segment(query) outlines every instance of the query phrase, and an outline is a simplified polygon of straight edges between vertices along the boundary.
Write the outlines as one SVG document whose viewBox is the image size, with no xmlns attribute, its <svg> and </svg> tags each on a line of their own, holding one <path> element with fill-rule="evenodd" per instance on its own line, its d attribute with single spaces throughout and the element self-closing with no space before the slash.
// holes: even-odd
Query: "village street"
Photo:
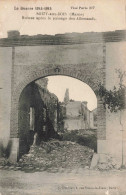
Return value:
<svg viewBox="0 0 126 195">
<path fill-rule="evenodd" d="M 84 195 L 125 195 L 126 193 L 126 170 L 121 170 L 105 171 L 101 172 L 92 170 L 78 169 L 75 170 L 62 172 L 62 170 L 58 170 L 60 171 L 56 173 L 51 173 L 44 171 L 45 172 L 41 172 L 27 173 L 22 171 L 6 170 L 0 170 L 0 195 L 35 195 L 61 195 L 65 194 L 79 195 L 83 194 Z"/>
</svg>

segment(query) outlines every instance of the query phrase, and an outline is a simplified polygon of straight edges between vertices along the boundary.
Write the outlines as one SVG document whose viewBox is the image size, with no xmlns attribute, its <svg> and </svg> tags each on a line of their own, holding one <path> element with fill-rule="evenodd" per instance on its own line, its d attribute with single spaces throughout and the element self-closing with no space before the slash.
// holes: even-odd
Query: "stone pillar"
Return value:
<svg viewBox="0 0 126 195">
<path fill-rule="evenodd" d="M 11 150 L 10 154 L 9 159 L 10 162 L 14 163 L 18 161 L 19 153 L 19 138 L 12 138 L 10 139 L 11 145 Z"/>
<path fill-rule="evenodd" d="M 112 113 L 109 111 L 106 112 L 106 130 L 107 154 L 111 156 L 114 160 L 118 166 L 121 166 L 122 164 L 126 166 L 126 129 L 125 131 L 126 127 L 126 110 L 124 110 L 121 117 L 121 124 L 122 122 L 123 126 L 121 126 L 120 121 L 120 111 L 119 111 L 116 113 Z"/>
<path fill-rule="evenodd" d="M 102 102 L 98 96 L 98 98 L 97 117 L 97 124 L 98 122 L 97 126 L 98 130 L 97 128 L 97 152 L 99 157 L 99 161 L 101 162 L 105 162 L 106 160 L 107 148 L 107 144 L 108 146 L 106 139 L 106 111 L 104 107 Z"/>
</svg>

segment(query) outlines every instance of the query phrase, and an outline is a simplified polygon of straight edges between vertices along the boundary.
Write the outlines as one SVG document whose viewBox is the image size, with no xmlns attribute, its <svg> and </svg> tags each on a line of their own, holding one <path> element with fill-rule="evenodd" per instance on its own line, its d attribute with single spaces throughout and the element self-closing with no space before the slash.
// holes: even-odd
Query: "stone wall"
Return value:
<svg viewBox="0 0 126 195">
<path fill-rule="evenodd" d="M 44 88 L 40 87 L 44 85 L 39 86 L 41 85 L 38 85 L 38 88 L 41 98 L 43 101 L 46 107 L 46 114 L 49 119 L 50 120 L 45 123 L 50 123 L 52 124 L 55 131 L 57 131 L 58 118 L 59 110 L 58 112 L 59 106 L 59 102 L 57 96 L 54 94 L 49 92 L 46 88 Z M 44 79 L 40 79 L 42 83 L 43 80 Z"/>
<path fill-rule="evenodd" d="M 39 132 L 38 133 L 43 129 L 41 129 L 43 124 L 43 110 L 44 104 L 41 99 L 41 97 L 39 93 L 38 88 L 32 83 L 33 84 L 29 84 L 22 92 L 19 101 L 19 110 L 18 119 L 19 137 L 19 158 L 23 154 L 28 152 L 31 144 L 33 143 L 33 140 L 35 132 Z M 34 108 L 35 112 L 35 129 L 30 129 L 30 108 Z"/>
<path fill-rule="evenodd" d="M 62 115 L 61 119 L 60 120 L 61 126 L 65 126 L 64 127 L 64 130 L 80 130 L 97 128 L 98 127 L 94 125 L 97 121 L 94 121 L 94 112 L 89 110 L 87 107 L 87 103 L 86 101 L 84 102 L 72 100 L 68 100 L 67 103 L 65 98 L 64 97 L 64 101 L 61 105 L 60 115 Z M 59 128 L 62 129 L 61 127 Z M 96 109 L 97 111 L 97 108 Z M 95 114 L 96 116 L 96 113 Z"/>
<path fill-rule="evenodd" d="M 19 106 L 18 111 L 19 109 L 18 118 L 19 139 L 19 157 L 23 155 L 21 154 L 27 153 L 30 147 L 33 143 L 33 141 L 35 133 L 37 133 L 37 143 L 38 145 L 41 140 L 46 140 L 50 138 L 55 136 L 55 131 L 57 120 L 57 114 L 56 116 L 57 108 L 57 97 L 55 97 L 50 93 L 33 82 L 34 83 L 31 83 L 27 86 L 25 88 L 22 92 L 19 101 Z M 30 126 L 30 108 L 34 108 L 34 124 L 32 128 Z"/>
<path fill-rule="evenodd" d="M 123 111 L 121 115 L 121 119 L 123 126 L 120 124 L 120 114 L 119 110 L 117 113 L 111 113 L 107 108 L 106 113 L 106 140 L 102 141 L 103 140 L 98 140 L 98 153 L 101 154 L 101 161 L 105 161 L 105 157 L 104 159 L 102 158 L 103 152 L 104 150 L 104 154 L 108 154 L 113 157 L 118 164 L 119 167 L 122 163 L 122 155 L 124 160 L 123 164 L 126 164 L 126 157 L 125 153 L 126 149 L 126 130 L 125 132 L 126 126 L 126 110 Z M 117 69 L 121 69 L 122 71 L 126 71 L 126 57 L 125 53 L 126 49 L 126 45 L 125 41 L 123 42 L 117 42 L 113 43 L 113 42 L 106 43 L 106 80 L 105 85 L 108 90 L 112 89 L 115 85 L 118 89 L 119 84 L 119 80 L 118 75 L 115 70 Z M 124 84 L 126 84 L 126 76 L 124 79 Z M 123 148 L 123 154 L 122 151 L 122 146 Z M 120 131 L 123 129 L 125 131 Z"/>
<path fill-rule="evenodd" d="M 100 43 L 91 43 L 93 44 L 71 45 L 62 45 L 58 46 L 54 45 L 50 46 L 34 46 L 16 47 L 14 51 L 14 69 L 13 76 L 14 74 L 13 91 L 12 97 L 13 99 L 12 103 L 11 126 L 11 137 L 15 137 L 18 132 L 18 128 L 16 122 L 17 118 L 12 116 L 18 116 L 17 110 L 18 104 L 18 100 L 21 92 L 25 86 L 34 80 L 36 80 L 39 78 L 51 75 L 64 75 L 73 77 L 78 79 L 86 83 L 95 91 L 97 87 L 98 81 L 103 83 L 105 78 L 104 73 L 104 44 Z M 102 130 L 99 130 L 100 137 L 104 137 L 102 138 L 105 139 L 105 124 L 104 122 Z M 99 115 L 99 121 L 101 121 L 101 115 Z M 104 131 L 103 133 L 100 131 Z"/>
<path fill-rule="evenodd" d="M 47 90 L 48 82 L 48 78 L 42 78 L 38 80 L 34 83 L 38 84 L 41 88 L 43 88 Z"/>
<path fill-rule="evenodd" d="M 91 33 L 88 37 L 88 42 L 86 42 L 85 35 L 81 36 L 81 39 L 71 38 L 73 35 L 71 34 L 59 37 L 59 34 L 56 38 L 52 36 L 47 43 L 48 36 L 43 40 L 39 39 L 34 39 L 34 37 L 22 40 L 20 36 L 16 39 L 4 39 L 0 40 L 0 46 L 2 47 L 0 50 L 2 58 L 0 62 L 2 66 L 2 79 L 4 82 L 3 93 L 1 90 L 2 95 L 5 99 L 2 98 L 2 105 L 6 106 L 1 110 L 5 110 L 5 115 L 2 112 L 2 116 L 6 115 L 7 121 L 2 119 L 2 126 L 5 131 L 9 136 L 9 130 L 11 131 L 10 134 L 11 138 L 16 139 L 15 144 L 18 144 L 18 136 L 19 132 L 18 125 L 18 114 L 19 98 L 24 88 L 30 83 L 42 77 L 45 77 L 51 75 L 64 75 L 79 79 L 87 84 L 95 91 L 99 82 L 103 83 L 108 89 L 112 87 L 115 83 L 116 79 L 114 71 L 116 66 L 119 67 L 125 67 L 125 31 L 120 31 L 114 32 L 100 34 L 100 39 L 90 41 Z M 108 140 L 111 136 L 112 132 L 112 124 L 114 124 L 114 129 L 118 129 L 118 125 L 116 125 L 115 120 L 116 116 L 111 115 L 111 119 L 109 123 L 109 117 L 102 104 L 101 100 L 97 96 L 98 102 L 98 113 L 97 117 L 98 125 L 98 154 L 107 153 L 110 151 L 110 147 L 109 143 L 111 143 L 112 139 Z M 117 144 L 113 142 L 113 149 Z M 13 151 L 15 152 L 12 154 L 17 154 L 17 150 Z M 119 135 L 121 141 L 121 132 Z M 10 112 L 10 104 L 11 106 L 11 115 Z M 29 45 L 30 42 L 33 45 Z M 109 41 L 112 40 L 112 43 Z M 8 92 L 8 95 L 5 93 Z M 63 40 L 67 40 L 66 42 Z M 6 104 L 8 101 L 8 105 Z"/>
<path fill-rule="evenodd" d="M 12 55 L 12 48 L 10 47 L 8 48 L 0 48 L 0 145 L 2 145 L 2 147 L 7 147 L 10 135 L 10 125 L 11 101 L 11 79 Z"/>
<path fill-rule="evenodd" d="M 111 113 L 111 112 L 107 110 L 106 113 L 106 129 L 107 149 L 107 153 L 109 153 L 117 158 L 119 162 L 121 162 L 122 156 L 122 140 L 123 142 L 123 150 L 124 150 L 123 154 L 124 158 L 124 162 L 126 163 L 126 152 L 125 154 L 126 148 L 126 130 L 125 132 L 126 126 L 126 110 L 122 111 L 121 116 L 121 123 L 123 124 L 123 128 L 122 125 L 120 123 L 120 114 L 119 110 L 117 113 Z M 118 69 L 122 69 L 120 70 L 125 71 L 126 69 L 126 57 L 125 53 L 126 49 L 126 42 L 112 43 L 111 42 L 106 44 L 106 88 L 109 89 L 113 89 L 114 86 L 118 87 L 119 85 L 119 80 L 118 75 L 115 70 Z M 126 76 L 123 81 L 123 82 L 126 86 Z M 124 130 L 122 136 L 122 129 Z M 122 139 L 123 136 L 123 141 Z"/>
</svg>

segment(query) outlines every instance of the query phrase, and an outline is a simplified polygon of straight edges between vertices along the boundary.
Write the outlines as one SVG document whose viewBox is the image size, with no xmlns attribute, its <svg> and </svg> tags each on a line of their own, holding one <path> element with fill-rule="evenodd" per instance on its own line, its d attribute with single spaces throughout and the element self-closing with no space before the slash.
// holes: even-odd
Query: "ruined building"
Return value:
<svg viewBox="0 0 126 195">
<path fill-rule="evenodd" d="M 41 140 L 48 140 L 49 138 L 58 136 L 56 132 L 57 132 L 57 128 L 58 110 L 58 98 L 47 90 L 47 85 L 48 81 L 45 77 L 43 79 L 33 82 L 26 86 L 21 95 L 19 101 L 19 136 L 21 137 L 19 146 L 20 148 L 20 156 L 25 153 L 27 153 L 30 147 L 33 143 L 33 139 L 36 132 L 37 135 L 37 143 L 38 145 Z"/>
<path fill-rule="evenodd" d="M 97 114 L 97 109 L 90 111 L 87 106 L 87 102 L 85 101 L 83 102 L 79 101 L 69 100 L 69 91 L 70 90 L 66 89 L 64 100 L 64 102 L 60 105 L 61 109 L 62 117 L 61 117 L 63 121 L 62 122 L 62 129 L 64 128 L 66 130 L 71 130 L 88 129 L 92 129 L 97 128 L 96 116 Z"/>
<path fill-rule="evenodd" d="M 39 144 L 43 140 L 45 141 L 51 138 L 59 138 L 58 132 L 64 132 L 64 130 L 72 130 L 85 129 L 94 128 L 93 116 L 93 112 L 89 111 L 87 107 L 87 102 L 83 102 L 71 100 L 69 100 L 69 91 L 67 88 L 64 99 L 65 102 L 59 103 L 57 96 L 54 94 L 49 92 L 47 88 L 48 82 L 48 78 L 43 78 L 31 83 L 25 87 L 21 94 L 19 101 L 19 131 L 20 141 L 19 145 L 20 149 L 20 153 L 19 156 L 22 156 L 22 154 L 27 153 L 30 147 L 33 143 L 35 133 L 37 135 L 36 144 Z"/>
</svg>

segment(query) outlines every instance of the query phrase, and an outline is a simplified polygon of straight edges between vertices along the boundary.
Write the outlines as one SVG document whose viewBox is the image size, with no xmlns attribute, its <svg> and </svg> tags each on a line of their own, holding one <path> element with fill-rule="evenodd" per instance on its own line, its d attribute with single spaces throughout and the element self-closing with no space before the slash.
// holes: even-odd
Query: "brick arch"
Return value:
<svg viewBox="0 0 126 195">
<path fill-rule="evenodd" d="M 73 70 L 72 68 L 68 68 L 56 67 L 54 68 L 47 68 L 39 70 L 32 70 L 25 75 L 23 79 L 15 88 L 15 89 L 12 94 L 12 100 L 11 115 L 10 128 L 11 126 L 10 137 L 12 138 L 16 138 L 19 136 L 18 133 L 18 106 L 19 100 L 21 93 L 26 86 L 30 83 L 41 78 L 49 76 L 58 75 L 68 76 L 74 78 L 75 78 L 85 83 L 90 86 L 94 93 L 98 86 L 97 87 L 97 83 L 95 83 L 94 84 L 93 79 L 89 78 L 86 73 L 82 72 L 79 70 Z M 98 100 L 98 107 L 100 107 L 99 105 L 101 105 L 100 101 L 97 97 Z"/>
</svg>

